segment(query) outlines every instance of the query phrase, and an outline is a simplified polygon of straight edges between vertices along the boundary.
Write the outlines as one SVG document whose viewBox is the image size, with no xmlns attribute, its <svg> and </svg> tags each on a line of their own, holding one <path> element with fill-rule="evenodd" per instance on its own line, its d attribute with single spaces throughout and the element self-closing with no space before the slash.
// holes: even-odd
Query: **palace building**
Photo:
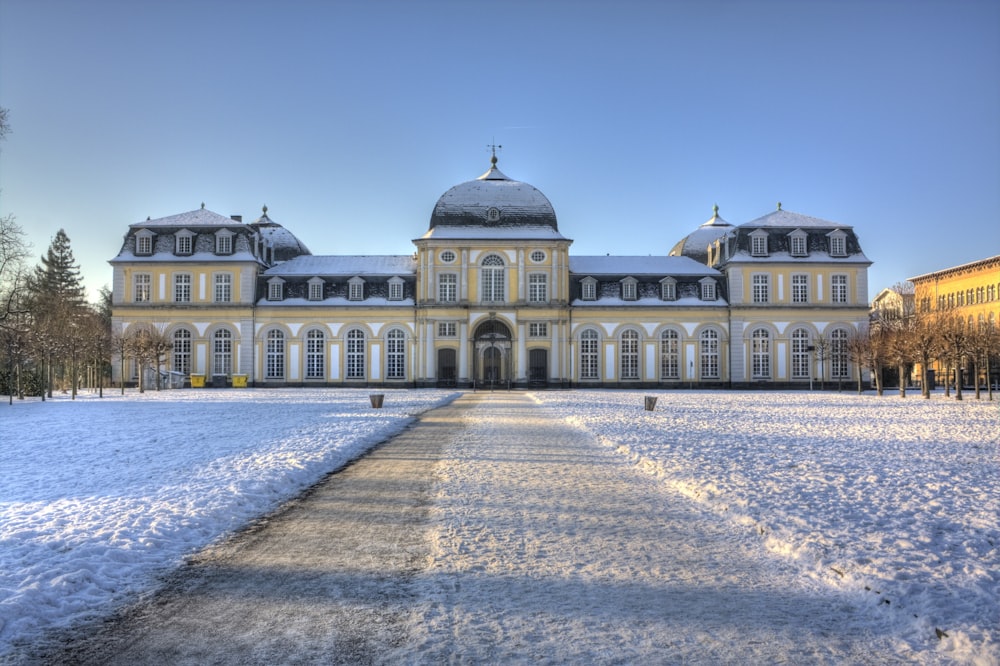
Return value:
<svg viewBox="0 0 1000 666">
<path fill-rule="evenodd" d="M 808 386 L 812 378 L 852 378 L 858 375 L 847 354 L 847 339 L 868 322 L 867 260 L 852 227 L 779 209 L 745 224 L 731 225 L 716 213 L 661 256 L 573 256 L 550 201 L 535 187 L 509 178 L 498 169 L 495 155 L 483 176 L 448 189 L 438 200 L 412 255 L 360 256 L 317 256 L 287 229 L 264 214 L 251 224 L 201 209 L 131 224 L 113 266 L 113 327 L 119 334 L 148 327 L 166 336 L 173 345 L 161 369 L 189 379 L 193 385 L 416 387 L 683 387 Z M 126 381 L 137 381 L 135 363 L 126 363 Z"/>
</svg>

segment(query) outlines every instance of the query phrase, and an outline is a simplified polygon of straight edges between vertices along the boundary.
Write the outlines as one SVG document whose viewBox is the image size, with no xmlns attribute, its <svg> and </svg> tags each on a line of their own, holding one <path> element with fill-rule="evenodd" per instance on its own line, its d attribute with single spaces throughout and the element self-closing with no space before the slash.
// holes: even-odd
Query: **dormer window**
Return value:
<svg viewBox="0 0 1000 666">
<path fill-rule="evenodd" d="M 807 233 L 801 230 L 796 230 L 789 234 L 790 244 L 790 254 L 794 257 L 803 257 L 807 256 Z"/>
<path fill-rule="evenodd" d="M 231 255 L 233 252 L 233 239 L 234 233 L 228 230 L 224 229 L 216 232 L 216 254 L 221 255 Z"/>
<path fill-rule="evenodd" d="M 348 299 L 352 301 L 360 301 L 364 299 L 364 286 L 365 282 L 362 278 L 355 276 L 348 281 Z"/>
<path fill-rule="evenodd" d="M 586 277 L 581 281 L 582 293 L 581 298 L 585 301 L 592 301 L 596 300 L 597 284 L 597 280 L 592 277 Z"/>
<path fill-rule="evenodd" d="M 153 242 L 154 233 L 148 230 L 144 229 L 135 233 L 136 239 L 136 255 L 145 255 L 147 256 L 152 254 Z"/>
<path fill-rule="evenodd" d="M 759 229 L 750 234 L 751 244 L 751 255 L 755 257 L 764 257 L 768 256 L 768 235 L 766 231 Z"/>
<path fill-rule="evenodd" d="M 700 292 L 701 300 L 706 301 L 713 301 L 717 300 L 717 282 L 712 278 L 703 278 L 700 282 Z"/>
<path fill-rule="evenodd" d="M 661 299 L 665 301 L 673 301 L 677 299 L 677 284 L 675 279 L 671 277 L 667 277 L 660 281 L 661 289 Z"/>
<path fill-rule="evenodd" d="M 841 230 L 836 230 L 828 234 L 829 242 L 829 255 L 835 257 L 847 257 L 846 246 L 846 233 Z"/>
<path fill-rule="evenodd" d="M 637 300 L 637 280 L 631 277 L 627 277 L 621 281 L 622 287 L 622 300 L 631 301 Z"/>
<path fill-rule="evenodd" d="M 178 255 L 190 255 L 193 251 L 193 233 L 185 229 L 177 232 L 175 236 L 175 253 Z"/>
<path fill-rule="evenodd" d="M 318 301 L 323 300 L 323 296 L 324 280 L 318 277 L 314 277 L 307 281 L 308 287 L 308 300 L 313 301 Z"/>
<path fill-rule="evenodd" d="M 272 301 L 279 301 L 283 300 L 283 294 L 284 280 L 280 278 L 273 278 L 268 281 L 268 287 L 267 300 Z"/>
<path fill-rule="evenodd" d="M 403 299 L 403 291 L 404 283 L 403 279 L 397 276 L 393 276 L 388 282 L 388 300 L 393 301 L 398 301 Z"/>
</svg>

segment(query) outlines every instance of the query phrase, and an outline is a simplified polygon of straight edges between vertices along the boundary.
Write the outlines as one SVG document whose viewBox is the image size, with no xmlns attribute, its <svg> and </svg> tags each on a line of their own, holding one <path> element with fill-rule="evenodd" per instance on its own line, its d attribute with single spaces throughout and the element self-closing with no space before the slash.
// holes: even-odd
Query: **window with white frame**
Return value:
<svg viewBox="0 0 1000 666">
<path fill-rule="evenodd" d="M 133 302 L 147 302 L 151 301 L 151 275 L 147 273 L 139 273 L 134 275 L 133 298 Z"/>
<path fill-rule="evenodd" d="M 175 331 L 172 337 L 172 346 L 171 350 L 172 362 L 172 371 L 186 375 L 190 374 L 191 368 L 192 335 L 190 331 L 181 327 Z"/>
<path fill-rule="evenodd" d="M 273 329 L 266 334 L 265 349 L 265 379 L 283 379 L 285 375 L 285 338 L 284 334 L 281 330 Z"/>
<path fill-rule="evenodd" d="M 791 362 L 792 378 L 797 379 L 808 379 L 810 375 L 810 355 L 811 337 L 808 330 L 803 328 L 798 328 L 793 331 L 791 337 Z"/>
<path fill-rule="evenodd" d="M 598 354 L 599 350 L 599 337 L 597 332 L 592 329 L 587 329 L 581 333 L 580 342 L 580 378 L 586 380 L 594 380 L 599 378 L 599 358 Z"/>
<path fill-rule="evenodd" d="M 544 251 L 540 250 L 535 250 L 531 252 L 530 257 L 531 261 L 535 263 L 541 263 L 545 261 L 546 255 Z"/>
<path fill-rule="evenodd" d="M 457 326 L 456 322 L 438 322 L 437 333 L 438 337 L 457 337 Z"/>
<path fill-rule="evenodd" d="M 676 330 L 667 329 L 661 332 L 660 339 L 660 378 L 663 380 L 670 380 L 679 379 L 680 355 L 679 336 Z"/>
<path fill-rule="evenodd" d="M 325 371 L 326 340 L 323 331 L 318 329 L 312 329 L 307 332 L 306 337 L 305 374 L 307 379 L 323 379 Z"/>
<path fill-rule="evenodd" d="M 182 230 L 177 233 L 175 237 L 175 252 L 179 255 L 188 255 L 192 254 L 193 248 L 193 236 L 190 231 Z"/>
<path fill-rule="evenodd" d="M 451 263 L 455 261 L 456 255 L 454 251 L 450 250 L 445 250 L 440 253 L 440 260 L 444 263 Z"/>
<path fill-rule="evenodd" d="M 267 300 L 272 301 L 279 301 L 283 300 L 283 291 L 284 281 L 280 279 L 275 279 L 268 282 L 268 291 Z"/>
<path fill-rule="evenodd" d="M 191 274 L 174 274 L 174 301 L 180 303 L 186 303 L 191 301 Z"/>
<path fill-rule="evenodd" d="M 324 281 L 320 278 L 313 278 L 308 281 L 308 300 L 313 301 L 318 301 L 323 300 Z"/>
<path fill-rule="evenodd" d="M 533 273 L 529 275 L 529 282 L 528 286 L 529 290 L 528 299 L 530 303 L 544 303 L 548 301 L 547 292 L 547 275 L 543 273 Z"/>
<path fill-rule="evenodd" d="M 838 328 L 833 330 L 830 334 L 831 377 L 835 379 L 845 379 L 849 377 L 848 354 L 848 331 L 842 328 Z"/>
<path fill-rule="evenodd" d="M 844 304 L 848 302 L 848 282 L 847 275 L 839 274 L 831 276 L 831 300 L 833 303 Z"/>
<path fill-rule="evenodd" d="M 752 277 L 752 302 L 758 304 L 770 303 L 770 274 L 754 274 Z"/>
<path fill-rule="evenodd" d="M 404 281 L 398 277 L 392 277 L 388 283 L 388 300 L 397 301 L 403 299 L 403 289 Z"/>
<path fill-rule="evenodd" d="M 751 362 L 752 378 L 757 379 L 766 379 L 771 377 L 771 356 L 770 333 L 765 329 L 756 329 L 751 336 Z"/>
<path fill-rule="evenodd" d="M 582 292 L 581 295 L 582 300 L 588 301 L 592 301 L 596 300 L 597 284 L 597 280 L 589 277 L 583 279 L 581 283 Z"/>
<path fill-rule="evenodd" d="M 399 329 L 391 329 L 386 336 L 386 350 L 387 356 L 386 361 L 387 375 L 387 379 L 405 379 L 406 375 L 405 352 L 405 333 Z"/>
<path fill-rule="evenodd" d="M 700 345 L 700 375 L 701 379 L 716 379 L 720 377 L 720 345 L 718 332 L 713 329 L 706 329 L 701 334 L 699 339 Z"/>
<path fill-rule="evenodd" d="M 802 257 L 807 256 L 807 233 L 798 230 L 790 234 L 790 254 L 795 257 Z"/>
<path fill-rule="evenodd" d="M 452 303 L 457 301 L 457 275 L 453 273 L 443 273 L 438 275 L 438 301 L 442 303 Z"/>
<path fill-rule="evenodd" d="M 364 299 L 364 280 L 359 277 L 353 277 L 348 282 L 348 299 L 352 301 L 360 301 Z"/>
<path fill-rule="evenodd" d="M 347 373 L 346 375 L 348 379 L 365 379 L 365 360 L 366 344 L 365 333 L 359 329 L 353 329 L 347 333 L 346 359 Z"/>
<path fill-rule="evenodd" d="M 214 294 L 214 300 L 218 303 L 227 303 L 232 301 L 232 273 L 215 273 Z"/>
<path fill-rule="evenodd" d="M 804 304 L 809 302 L 808 293 L 808 282 L 809 276 L 805 274 L 793 274 L 791 278 L 792 298 L 792 302 L 798 304 Z"/>
<path fill-rule="evenodd" d="M 136 233 L 136 255 L 151 255 L 153 247 L 153 233 L 146 230 L 143 230 Z"/>
<path fill-rule="evenodd" d="M 627 330 L 622 333 L 620 341 L 620 374 L 621 378 L 627 380 L 639 378 L 639 333 L 633 330 Z"/>
<path fill-rule="evenodd" d="M 767 232 L 760 230 L 750 233 L 751 245 L 751 255 L 757 257 L 768 256 L 768 239 Z"/>
<path fill-rule="evenodd" d="M 637 280 L 630 277 L 621 281 L 622 288 L 622 300 L 632 301 L 637 300 Z"/>
<path fill-rule="evenodd" d="M 216 233 L 216 254 L 221 255 L 230 255 L 233 251 L 233 233 L 227 230 L 223 230 Z"/>
<path fill-rule="evenodd" d="M 212 367 L 213 375 L 230 375 L 232 372 L 232 347 L 233 337 L 231 332 L 226 329 L 218 329 L 213 336 L 213 360 Z"/>
<path fill-rule="evenodd" d="M 837 230 L 828 234 L 829 240 L 830 255 L 834 257 L 843 257 L 847 255 L 846 248 L 846 233 L 839 230 Z"/>
<path fill-rule="evenodd" d="M 487 302 L 501 302 L 505 301 L 505 265 L 502 259 L 496 255 L 489 255 L 483 259 L 480 273 L 482 289 L 482 301 Z"/>
<path fill-rule="evenodd" d="M 548 326 L 547 322 L 530 322 L 528 325 L 528 333 L 529 337 L 548 337 Z"/>
<path fill-rule="evenodd" d="M 713 301 L 717 299 L 717 286 L 715 280 L 711 279 L 705 279 L 700 282 L 701 301 Z"/>
<path fill-rule="evenodd" d="M 677 282 L 672 278 L 666 278 L 661 281 L 661 299 L 665 301 L 672 301 L 677 299 Z"/>
</svg>

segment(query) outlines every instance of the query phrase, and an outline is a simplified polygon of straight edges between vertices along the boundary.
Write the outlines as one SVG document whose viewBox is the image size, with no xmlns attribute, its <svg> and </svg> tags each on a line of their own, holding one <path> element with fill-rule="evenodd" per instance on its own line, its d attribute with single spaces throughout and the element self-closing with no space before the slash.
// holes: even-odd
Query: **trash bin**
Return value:
<svg viewBox="0 0 1000 666">
<path fill-rule="evenodd" d="M 226 388 L 228 385 L 228 377 L 225 375 L 213 375 L 212 380 L 212 388 Z"/>
<path fill-rule="evenodd" d="M 653 411 L 655 408 L 657 400 L 657 397 L 653 396 L 645 396 L 645 411 Z"/>
<path fill-rule="evenodd" d="M 370 394 L 371 407 L 378 409 L 383 407 L 384 394 Z"/>
<path fill-rule="evenodd" d="M 248 375 L 244 374 L 233 374 L 232 377 L 232 384 L 233 388 L 246 388 L 247 386 Z"/>
<path fill-rule="evenodd" d="M 190 376 L 191 388 L 205 388 L 205 374 L 191 374 Z"/>
</svg>

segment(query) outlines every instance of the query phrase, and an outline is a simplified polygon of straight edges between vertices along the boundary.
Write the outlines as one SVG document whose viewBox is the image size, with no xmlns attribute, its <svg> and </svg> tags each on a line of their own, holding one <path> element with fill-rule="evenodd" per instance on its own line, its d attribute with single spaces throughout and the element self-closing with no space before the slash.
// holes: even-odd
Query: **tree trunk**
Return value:
<svg viewBox="0 0 1000 666">
<path fill-rule="evenodd" d="M 963 400 L 962 389 L 963 380 L 962 379 L 962 374 L 961 359 L 957 358 L 955 364 L 955 400 Z"/>
<path fill-rule="evenodd" d="M 902 399 L 906 397 L 906 382 L 904 374 L 905 370 L 905 363 L 899 363 L 897 367 L 899 390 L 899 395 Z"/>
</svg>

